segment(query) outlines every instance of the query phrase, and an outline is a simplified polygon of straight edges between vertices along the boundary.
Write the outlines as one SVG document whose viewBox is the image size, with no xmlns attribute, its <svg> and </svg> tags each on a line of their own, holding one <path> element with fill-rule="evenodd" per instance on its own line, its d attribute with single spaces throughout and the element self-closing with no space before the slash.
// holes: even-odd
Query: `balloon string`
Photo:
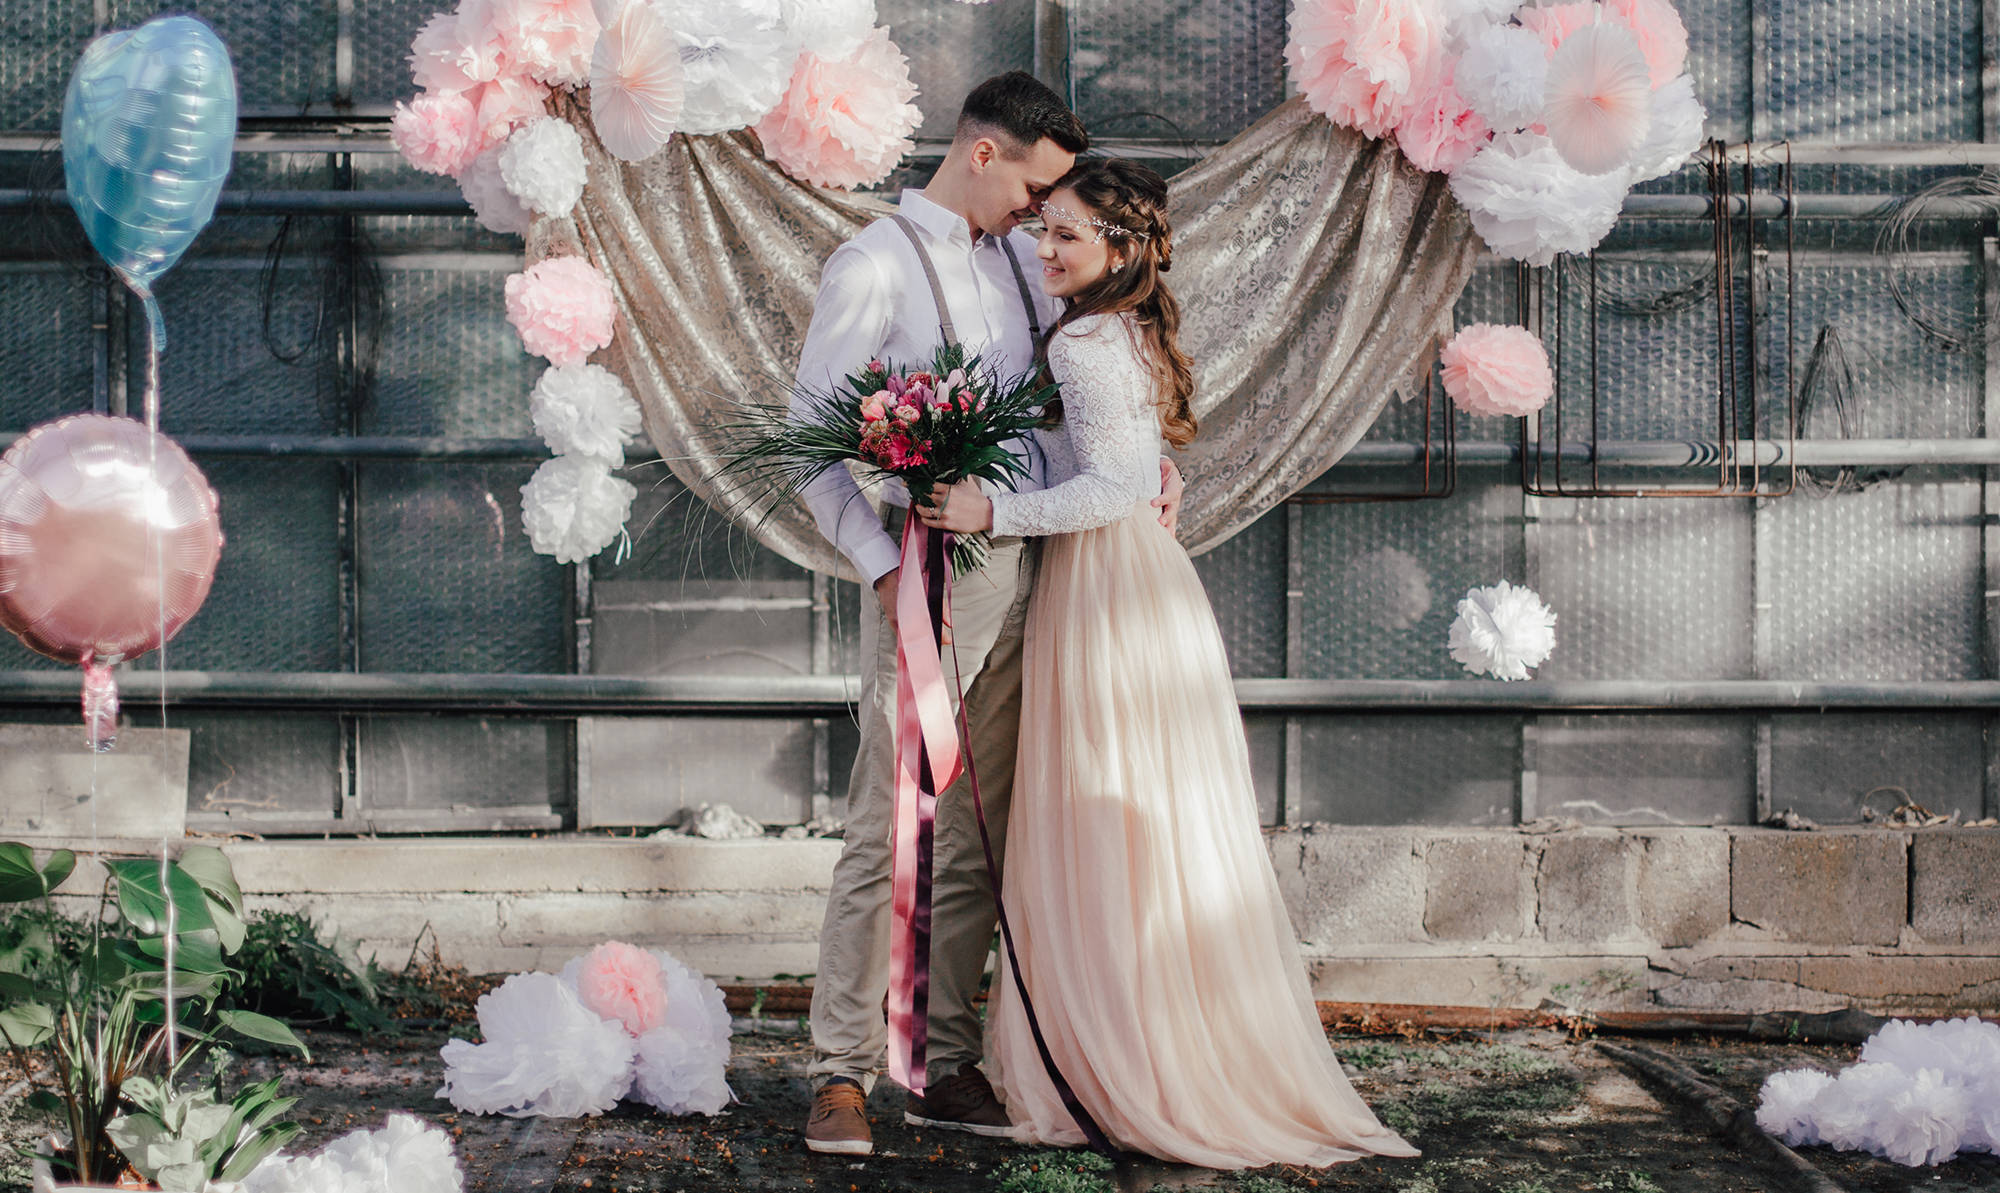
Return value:
<svg viewBox="0 0 2000 1193">
<path fill-rule="evenodd" d="M 161 487 L 158 469 L 160 372 L 158 359 L 165 343 L 165 331 L 158 303 L 148 287 L 134 286 L 144 304 L 148 326 L 148 345 L 144 411 L 148 433 L 149 471 L 156 491 Z M 167 839 L 163 836 L 160 845 L 160 878 L 167 916 L 163 953 L 164 971 L 164 1018 L 163 1027 L 170 1072 L 178 1063 L 174 981 L 176 968 L 177 914 L 170 877 Z M 154 548 L 155 584 L 158 607 L 159 724 L 163 758 L 168 727 L 167 689 L 166 576 L 163 528 L 149 521 L 148 534 Z M 168 787 L 165 767 L 160 768 L 164 788 Z"/>
<path fill-rule="evenodd" d="M 159 428 L 159 357 L 165 346 L 165 331 L 162 314 L 156 299 L 147 287 L 132 286 L 143 302 L 148 324 L 148 346 L 146 384 L 143 400 L 145 419 L 148 430 L 157 435 Z"/>
</svg>

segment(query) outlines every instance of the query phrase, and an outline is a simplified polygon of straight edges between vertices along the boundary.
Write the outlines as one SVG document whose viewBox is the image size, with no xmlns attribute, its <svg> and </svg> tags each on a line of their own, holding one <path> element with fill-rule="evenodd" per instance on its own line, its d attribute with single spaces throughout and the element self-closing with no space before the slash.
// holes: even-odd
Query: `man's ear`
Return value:
<svg viewBox="0 0 2000 1193">
<path fill-rule="evenodd" d="M 973 143 L 967 159 L 975 173 L 982 172 L 992 164 L 1000 155 L 998 144 L 989 137 L 979 137 Z"/>
</svg>

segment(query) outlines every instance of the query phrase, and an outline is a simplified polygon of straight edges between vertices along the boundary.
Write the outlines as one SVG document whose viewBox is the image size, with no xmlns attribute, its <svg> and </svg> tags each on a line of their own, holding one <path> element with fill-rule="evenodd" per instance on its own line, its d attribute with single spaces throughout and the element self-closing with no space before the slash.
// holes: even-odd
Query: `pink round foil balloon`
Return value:
<svg viewBox="0 0 2000 1193">
<path fill-rule="evenodd" d="M 109 666 L 156 648 L 175 635 L 198 610 L 210 589 L 222 542 L 217 496 L 180 446 L 131 419 L 81 413 L 33 428 L 0 456 L 0 624 L 42 655 L 86 667 L 86 718 L 93 746 L 107 749 L 117 717 L 115 689 L 110 686 Z"/>
</svg>

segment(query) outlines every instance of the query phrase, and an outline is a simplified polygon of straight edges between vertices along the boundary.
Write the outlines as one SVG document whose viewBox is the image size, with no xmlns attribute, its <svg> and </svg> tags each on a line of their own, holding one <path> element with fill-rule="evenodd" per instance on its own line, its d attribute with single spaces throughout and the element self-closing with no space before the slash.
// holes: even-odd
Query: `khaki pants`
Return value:
<svg viewBox="0 0 2000 1193">
<path fill-rule="evenodd" d="M 896 642 L 871 589 L 866 590 L 862 627 L 863 684 L 859 703 L 860 745 L 850 780 L 844 848 L 834 871 L 823 928 L 810 1015 L 816 1057 L 809 1070 L 815 1088 L 833 1075 L 853 1078 L 870 1091 L 883 1066 L 887 1040 L 884 1002 L 888 987 L 892 921 L 890 840 L 893 821 L 895 736 L 892 726 L 897 681 Z M 996 859 L 1004 848 L 1020 715 L 1022 635 L 1034 564 L 1034 545 L 1003 538 L 983 567 L 953 583 L 952 634 L 965 693 L 967 726 Z M 935 834 L 927 1074 L 934 1081 L 983 1056 L 982 1025 L 975 1005 L 996 925 L 996 913 L 968 783 L 963 777 L 938 797 Z M 943 650 L 946 683 L 952 686 L 953 646 Z"/>
</svg>

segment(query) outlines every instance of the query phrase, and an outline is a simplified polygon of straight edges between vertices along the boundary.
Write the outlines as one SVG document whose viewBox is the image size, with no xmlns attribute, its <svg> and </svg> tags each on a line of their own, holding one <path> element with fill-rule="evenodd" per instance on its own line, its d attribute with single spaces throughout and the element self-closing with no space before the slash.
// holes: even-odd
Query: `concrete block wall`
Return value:
<svg viewBox="0 0 2000 1193">
<path fill-rule="evenodd" d="M 1879 1013 L 2000 1012 L 2000 830 L 1835 829 L 1810 833 L 1731 828 L 1586 829 L 1544 834 L 1511 830 L 1311 826 L 1269 835 L 1273 864 L 1321 1000 L 1533 1008 L 1548 999 L 1585 1009 L 1830 1010 L 1852 1005 Z M 551 967 L 609 937 L 670 948 L 713 976 L 752 980 L 811 973 L 837 841 L 474 837 L 225 843 L 253 906 L 298 908 L 387 965 L 401 965 L 418 945 L 481 973 Z M 92 891 L 100 879 L 86 867 L 69 889 Z"/>
</svg>

